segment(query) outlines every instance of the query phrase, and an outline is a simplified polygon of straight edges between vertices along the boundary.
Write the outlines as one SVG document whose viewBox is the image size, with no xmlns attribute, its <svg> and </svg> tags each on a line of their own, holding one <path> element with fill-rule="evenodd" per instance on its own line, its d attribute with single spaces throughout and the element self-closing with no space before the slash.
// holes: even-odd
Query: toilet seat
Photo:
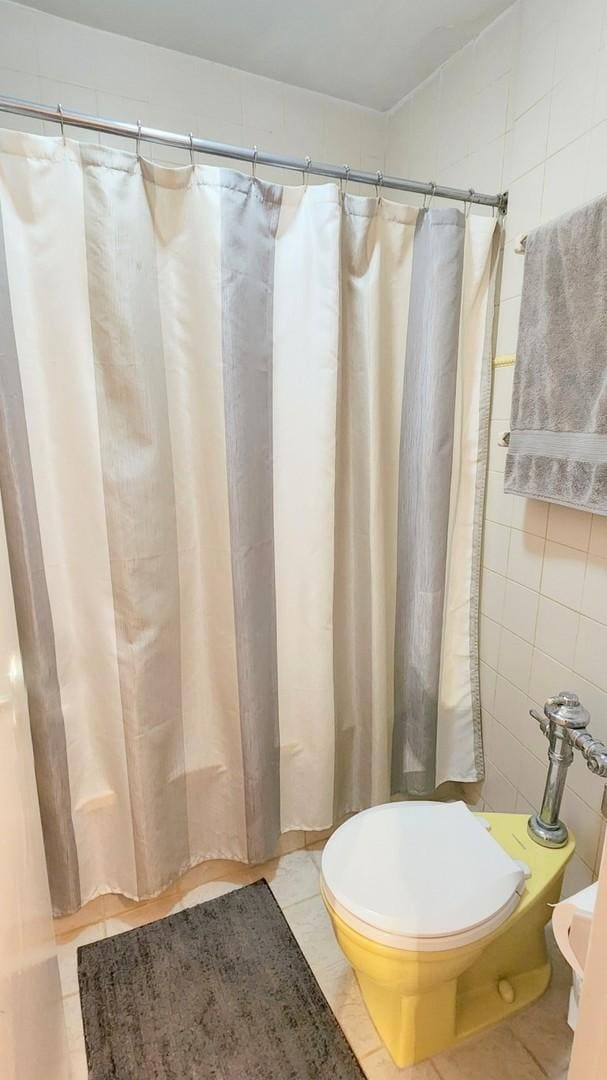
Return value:
<svg viewBox="0 0 607 1080">
<path fill-rule="evenodd" d="M 524 888 L 525 870 L 506 853 L 464 803 L 401 802 L 381 805 L 359 813 L 343 824 L 326 843 L 321 862 L 321 886 L 325 899 L 346 924 L 368 938 L 393 947 L 417 951 L 453 949 L 485 937 L 507 919 L 517 905 Z"/>
</svg>

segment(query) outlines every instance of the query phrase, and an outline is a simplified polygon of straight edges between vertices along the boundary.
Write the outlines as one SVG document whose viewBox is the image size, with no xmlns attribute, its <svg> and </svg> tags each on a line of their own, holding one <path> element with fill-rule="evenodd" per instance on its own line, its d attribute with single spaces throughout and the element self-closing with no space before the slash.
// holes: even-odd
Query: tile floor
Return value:
<svg viewBox="0 0 607 1080">
<path fill-rule="evenodd" d="M 369 1080 L 511 1080 L 566 1079 L 572 1037 L 566 1022 L 570 970 L 550 939 L 554 965 L 553 983 L 545 995 L 524 1013 L 455 1049 L 409 1069 L 397 1069 L 382 1046 L 362 1002 L 353 973 L 337 947 L 318 889 L 321 840 L 301 850 L 293 851 L 255 869 L 230 862 L 207 863 L 191 870 L 157 900 L 137 904 L 117 896 L 105 896 L 87 905 L 78 915 L 57 921 L 57 940 L 71 1062 L 71 1080 L 87 1080 L 77 980 L 76 955 L 78 945 L 122 932 L 249 883 L 265 876 Z"/>
</svg>

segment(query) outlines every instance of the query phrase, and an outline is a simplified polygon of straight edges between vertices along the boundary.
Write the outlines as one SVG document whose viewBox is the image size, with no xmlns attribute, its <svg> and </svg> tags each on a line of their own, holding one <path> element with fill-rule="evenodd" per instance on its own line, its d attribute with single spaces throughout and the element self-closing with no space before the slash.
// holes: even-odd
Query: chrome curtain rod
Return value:
<svg viewBox="0 0 607 1080">
<path fill-rule="evenodd" d="M 471 188 L 467 190 L 443 186 L 432 182 L 423 182 L 351 169 L 348 165 L 337 166 L 313 161 L 308 157 L 301 159 L 284 157 L 254 148 L 245 148 L 198 138 L 190 134 L 176 134 L 144 126 L 140 122 L 132 123 L 110 120 L 64 108 L 61 104 L 49 106 L 0 94 L 0 111 L 58 123 L 63 129 L 64 125 L 88 129 L 141 141 L 175 147 L 194 152 L 248 162 L 254 165 L 266 165 L 310 175 L 326 176 L 335 180 L 373 186 L 377 189 L 387 189 L 407 191 L 422 195 L 490 206 L 503 213 L 507 210 L 507 193 L 490 194 L 478 192 Z"/>
</svg>

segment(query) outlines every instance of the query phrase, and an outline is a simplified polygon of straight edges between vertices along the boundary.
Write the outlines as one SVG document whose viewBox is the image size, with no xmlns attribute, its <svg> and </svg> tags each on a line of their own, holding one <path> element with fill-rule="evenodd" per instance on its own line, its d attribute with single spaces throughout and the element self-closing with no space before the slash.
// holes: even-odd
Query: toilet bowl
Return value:
<svg viewBox="0 0 607 1080">
<path fill-rule="evenodd" d="M 411 1065 L 445 1049 L 524 1008 L 546 989 L 551 976 L 543 929 L 560 894 L 564 870 L 574 850 L 573 838 L 561 849 L 541 848 L 527 833 L 527 814 L 474 814 L 462 803 L 400 802 L 378 806 L 357 814 L 336 830 L 324 848 L 321 865 L 321 891 L 339 944 L 355 971 L 366 1006 L 382 1040 L 398 1066 Z"/>
</svg>

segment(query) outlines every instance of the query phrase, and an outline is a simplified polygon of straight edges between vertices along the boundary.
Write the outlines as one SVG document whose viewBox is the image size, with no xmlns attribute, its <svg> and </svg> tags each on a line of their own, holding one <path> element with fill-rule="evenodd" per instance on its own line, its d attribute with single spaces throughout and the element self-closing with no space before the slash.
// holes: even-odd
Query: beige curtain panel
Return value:
<svg viewBox="0 0 607 1080">
<path fill-rule="evenodd" d="M 476 650 L 480 523 L 487 446 L 489 349 L 496 224 L 493 219 L 342 194 L 333 183 L 287 188 L 214 166 L 161 167 L 119 150 L 5 131 L 0 134 L 0 479 L 52 894 L 56 912 L 71 911 L 101 892 L 151 897 L 192 864 L 211 857 L 259 861 L 273 855 L 281 831 L 325 829 L 344 813 L 389 798 L 391 791 L 429 793 L 445 779 L 472 781 L 483 776 Z"/>
</svg>

